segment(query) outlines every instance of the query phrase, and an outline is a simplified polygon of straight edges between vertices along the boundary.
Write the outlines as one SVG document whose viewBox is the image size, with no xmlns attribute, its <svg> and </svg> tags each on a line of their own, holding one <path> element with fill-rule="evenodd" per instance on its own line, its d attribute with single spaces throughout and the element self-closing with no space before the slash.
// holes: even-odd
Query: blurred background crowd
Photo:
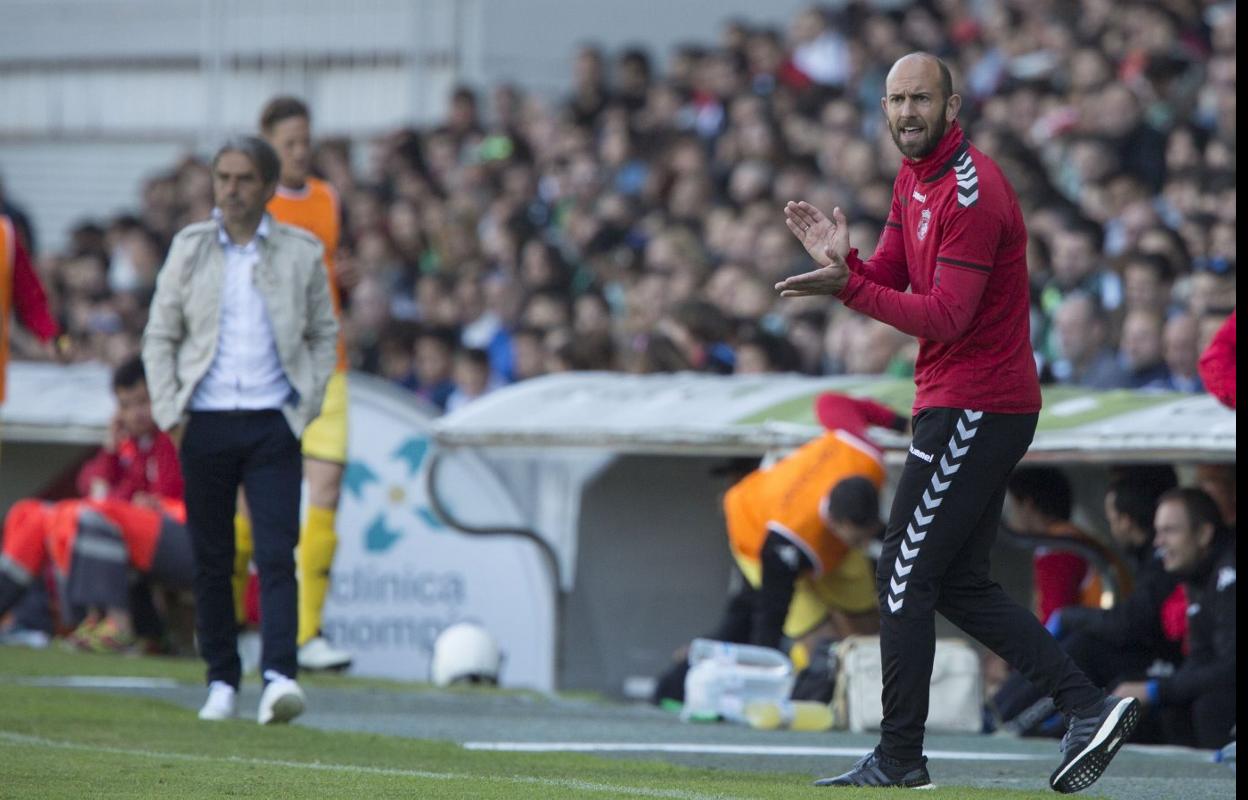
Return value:
<svg viewBox="0 0 1248 800">
<path fill-rule="evenodd" d="M 1087 387 L 1200 391 L 1197 356 L 1233 307 L 1235 282 L 1235 4 L 1194 0 L 1049 2 L 936 0 L 926 2 L 810 7 L 781 31 L 729 20 L 714 47 L 682 46 L 667 54 L 636 47 L 609 53 L 589 43 L 576 50 L 564 97 L 557 103 L 512 84 L 457 89 L 439 126 L 396 130 L 354 153 L 345 140 L 316 139 L 314 170 L 338 191 L 344 225 L 338 263 L 351 365 L 407 386 L 445 411 L 499 386 L 550 372 L 578 370 L 911 374 L 918 345 L 902 333 L 820 298 L 780 301 L 772 284 L 812 266 L 783 223 L 782 204 L 795 198 L 848 212 L 853 247 L 870 254 L 888 213 L 899 158 L 879 109 L 886 71 L 906 51 L 926 50 L 947 59 L 964 102 L 960 118 L 974 144 L 999 162 L 1016 189 L 1029 229 L 1033 341 L 1043 381 Z M 146 181 L 131 213 L 77 224 L 66 250 L 44 253 L 21 210 L 21 198 L 0 194 L 0 207 L 22 230 L 77 358 L 118 364 L 137 352 L 155 279 L 171 238 L 182 226 L 211 215 L 211 175 L 204 159 L 189 156 Z M 16 357 L 35 357 L 38 349 L 17 334 Z"/>
</svg>

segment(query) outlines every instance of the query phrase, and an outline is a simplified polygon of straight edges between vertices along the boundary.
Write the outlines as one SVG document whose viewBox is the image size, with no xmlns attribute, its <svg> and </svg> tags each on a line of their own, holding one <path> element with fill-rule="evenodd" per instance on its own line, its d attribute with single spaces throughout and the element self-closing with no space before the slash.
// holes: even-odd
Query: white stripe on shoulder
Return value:
<svg viewBox="0 0 1248 800">
<path fill-rule="evenodd" d="M 779 522 L 769 521 L 767 525 L 767 530 L 775 532 L 791 542 L 806 554 L 813 566 L 813 575 L 817 578 L 822 575 L 824 567 L 818 555 L 808 543 L 793 531 Z"/>
</svg>

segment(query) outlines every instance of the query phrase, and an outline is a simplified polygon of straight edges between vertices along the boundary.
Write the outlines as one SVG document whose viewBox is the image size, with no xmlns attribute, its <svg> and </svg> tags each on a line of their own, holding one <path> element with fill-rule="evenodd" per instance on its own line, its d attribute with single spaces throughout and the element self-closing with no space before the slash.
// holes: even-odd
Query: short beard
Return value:
<svg viewBox="0 0 1248 800">
<path fill-rule="evenodd" d="M 929 126 L 927 130 L 929 135 L 925 142 L 917 143 L 918 150 L 913 154 L 907 152 L 900 139 L 900 130 L 890 124 L 890 133 L 898 149 L 905 157 L 915 161 L 920 160 L 931 154 L 938 146 L 948 128 L 946 117 L 948 103 L 947 99 L 942 105 L 941 110 L 936 122 L 936 127 Z"/>
</svg>

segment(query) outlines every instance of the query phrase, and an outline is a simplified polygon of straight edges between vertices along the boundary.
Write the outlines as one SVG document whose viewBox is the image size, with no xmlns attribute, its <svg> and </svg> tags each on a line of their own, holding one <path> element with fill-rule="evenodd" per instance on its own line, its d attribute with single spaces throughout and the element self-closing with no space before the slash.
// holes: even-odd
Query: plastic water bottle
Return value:
<svg viewBox="0 0 1248 800">
<path fill-rule="evenodd" d="M 686 677 L 684 706 L 680 715 L 685 721 L 720 717 L 736 722 L 746 722 L 744 711 L 747 703 L 754 701 L 780 702 L 787 699 L 794 685 L 793 666 L 786 655 L 770 648 L 730 643 L 706 639 L 694 639 L 689 652 L 690 669 Z"/>
<path fill-rule="evenodd" d="M 784 700 L 780 701 L 756 700 L 746 704 L 744 711 L 745 719 L 751 727 L 761 730 L 773 730 L 781 727 L 796 731 L 815 732 L 825 731 L 831 728 L 833 721 L 832 709 L 826 704 L 815 701 L 802 701 Z"/>
</svg>

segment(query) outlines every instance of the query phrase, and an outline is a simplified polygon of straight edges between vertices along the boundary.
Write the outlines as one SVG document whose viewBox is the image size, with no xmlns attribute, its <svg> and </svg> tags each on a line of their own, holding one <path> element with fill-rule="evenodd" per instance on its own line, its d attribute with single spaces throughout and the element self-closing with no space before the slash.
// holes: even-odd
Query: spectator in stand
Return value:
<svg viewBox="0 0 1248 800">
<path fill-rule="evenodd" d="M 462 348 L 454 353 L 452 370 L 454 389 L 447 398 L 445 411 L 454 411 L 483 396 L 490 390 L 490 369 L 488 352 L 478 349 Z"/>
<path fill-rule="evenodd" d="M 414 350 L 414 369 L 417 382 L 416 393 L 443 411 L 447 410 L 447 403 L 456 388 L 453 378 L 454 356 L 456 345 L 453 331 L 443 328 L 425 328 L 417 335 Z"/>
<path fill-rule="evenodd" d="M 896 377 L 912 377 L 914 370 L 914 362 L 917 354 L 913 338 L 901 333 L 891 326 L 866 316 L 856 315 L 845 358 L 845 370 L 848 374 L 871 375 L 890 375 Z"/>
<path fill-rule="evenodd" d="M 1124 387 L 1134 389 L 1159 390 L 1169 388 L 1170 376 L 1163 358 L 1163 321 L 1161 316 L 1154 312 L 1141 310 L 1127 312 L 1122 326 L 1119 349 L 1119 363 L 1125 375 Z"/>
<path fill-rule="evenodd" d="M 546 373 L 547 355 L 545 349 L 543 332 L 539 329 L 525 326 L 517 329 L 511 335 L 510 342 L 512 371 L 511 376 L 512 381 L 519 381 L 539 376 Z"/>
<path fill-rule="evenodd" d="M 758 328 L 750 328 L 738 338 L 733 374 L 759 374 L 793 372 L 798 369 L 798 356 L 796 350 L 787 339 Z"/>
<path fill-rule="evenodd" d="M 609 94 L 604 57 L 600 47 L 587 44 L 581 46 L 574 59 L 573 92 L 566 104 L 574 122 L 578 125 L 593 125 L 609 101 Z"/>
<path fill-rule="evenodd" d="M 1218 330 L 1200 357 L 1199 364 L 1200 377 L 1207 389 L 1225 405 L 1235 410 L 1236 390 L 1236 332 L 1235 313 L 1233 309 L 1232 312 Z"/>
<path fill-rule="evenodd" d="M 1198 371 L 1198 352 L 1197 345 L 1198 327 L 1194 318 L 1188 313 L 1178 313 L 1167 320 L 1163 333 L 1163 357 L 1168 373 L 1167 390 L 1198 393 L 1204 391 L 1204 386 Z"/>
<path fill-rule="evenodd" d="M 1105 268 L 1101 260 L 1103 234 L 1099 225 L 1087 219 L 1076 219 L 1055 233 L 1051 242 L 1053 275 L 1041 293 L 1040 305 L 1048 322 L 1048 334 L 1041 340 L 1045 342 L 1043 353 L 1046 358 L 1053 360 L 1061 357 L 1059 324 L 1057 318 L 1060 309 L 1071 295 L 1076 293 L 1085 294 L 1095 300 L 1104 311 L 1113 312 L 1122 302 L 1122 286 L 1117 274 Z"/>
<path fill-rule="evenodd" d="M 1216 750 L 1232 740 L 1236 714 L 1236 593 L 1234 536 L 1225 529 L 1213 499 L 1199 489 L 1181 488 L 1168 491 L 1159 501 L 1155 521 L 1155 539 L 1165 570 L 1183 581 L 1187 598 L 1188 632 L 1185 662 L 1172 675 L 1121 683 L 1113 689 L 1116 695 L 1137 698 L 1148 712 L 1159 714 L 1171 742 Z"/>
<path fill-rule="evenodd" d="M 1193 264 L 1193 272 L 1188 282 L 1189 292 L 1188 305 L 1192 312 L 1198 316 L 1229 313 L 1233 306 L 1232 299 L 1235 295 L 1235 274 L 1233 261 L 1223 257 L 1197 258 Z"/>
<path fill-rule="evenodd" d="M 1125 384 L 1125 377 L 1112 350 L 1107 346 L 1108 324 L 1104 311 L 1093 295 L 1078 292 L 1072 294 L 1061 302 L 1054 317 L 1054 328 L 1057 338 L 1059 360 L 1052 365 L 1052 372 L 1059 383 L 1098 389 L 1116 388 Z"/>
<path fill-rule="evenodd" d="M 388 324 L 381 333 L 377 346 L 377 373 L 414 393 L 418 389 L 419 383 L 414 370 L 414 359 L 415 345 L 419 330 L 415 323 L 395 321 Z"/>
<path fill-rule="evenodd" d="M 1123 307 L 1126 313 L 1134 311 L 1152 312 L 1168 316 L 1172 313 L 1171 297 L 1173 278 L 1168 261 L 1163 256 L 1136 252 L 1127 255 L 1122 269 L 1124 302 Z"/>
<path fill-rule="evenodd" d="M 851 51 L 847 41 L 819 7 L 810 7 L 798 13 L 789 30 L 793 66 L 810 81 L 820 86 L 839 87 L 849 82 L 851 70 Z"/>
<path fill-rule="evenodd" d="M 1198 349 L 1202 353 L 1209 348 L 1217 334 L 1226 325 L 1231 313 L 1231 309 L 1206 311 L 1198 320 Z"/>
</svg>

